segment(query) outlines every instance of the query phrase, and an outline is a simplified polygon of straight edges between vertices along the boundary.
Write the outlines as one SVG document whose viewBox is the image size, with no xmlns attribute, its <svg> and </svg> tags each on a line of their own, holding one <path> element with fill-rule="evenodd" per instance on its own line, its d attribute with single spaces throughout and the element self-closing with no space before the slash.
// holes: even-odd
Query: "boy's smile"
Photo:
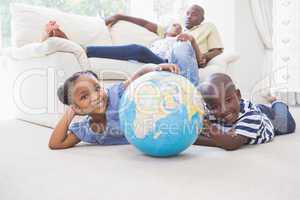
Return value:
<svg viewBox="0 0 300 200">
<path fill-rule="evenodd" d="M 207 107 L 210 113 L 215 116 L 218 120 L 222 121 L 228 124 L 232 124 L 238 119 L 240 110 L 240 103 L 241 95 L 239 89 L 236 89 L 231 79 L 226 76 L 222 74 L 217 74 L 211 77 L 207 82 L 202 85 L 200 89 Z"/>
</svg>

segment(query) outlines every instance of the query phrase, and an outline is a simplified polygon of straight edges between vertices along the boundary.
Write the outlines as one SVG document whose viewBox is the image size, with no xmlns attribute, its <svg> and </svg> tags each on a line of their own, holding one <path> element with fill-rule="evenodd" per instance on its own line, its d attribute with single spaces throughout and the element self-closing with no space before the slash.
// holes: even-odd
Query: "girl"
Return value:
<svg viewBox="0 0 300 200">
<path fill-rule="evenodd" d="M 89 143 L 102 145 L 106 145 L 129 144 L 120 128 L 118 113 L 120 100 L 125 90 L 132 81 L 143 75 L 152 71 L 168 71 L 179 74 L 179 70 L 177 66 L 172 64 L 161 64 L 159 65 L 147 65 L 139 70 L 130 78 L 124 82 L 113 86 L 108 89 L 107 90 L 100 86 L 98 77 L 94 72 L 90 71 L 77 72 L 67 79 L 63 85 L 59 88 L 57 93 L 60 101 L 64 104 L 69 106 L 63 116 L 54 129 L 49 141 L 49 149 L 64 149 L 72 147 L 82 141 Z M 87 115 L 84 119 L 79 122 L 71 123 L 75 115 Z"/>
</svg>

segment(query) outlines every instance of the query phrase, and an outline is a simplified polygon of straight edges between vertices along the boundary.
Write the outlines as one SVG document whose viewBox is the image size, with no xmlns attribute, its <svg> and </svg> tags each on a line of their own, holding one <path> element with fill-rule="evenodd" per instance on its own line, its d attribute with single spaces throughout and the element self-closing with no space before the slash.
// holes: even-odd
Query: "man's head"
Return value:
<svg viewBox="0 0 300 200">
<path fill-rule="evenodd" d="M 232 80 L 228 75 L 220 73 L 215 73 L 208 77 L 208 79 L 200 85 L 199 89 L 204 99 L 206 105 L 208 109 L 217 119 L 225 122 L 231 124 L 235 122 L 238 118 L 240 110 L 240 103 L 241 95 L 239 89 L 237 89 Z"/>
<path fill-rule="evenodd" d="M 201 6 L 197 5 L 193 5 L 187 10 L 185 18 L 185 27 L 188 29 L 190 29 L 194 27 L 195 26 L 199 25 L 203 22 L 204 18 L 205 11 L 204 10 Z"/>
</svg>

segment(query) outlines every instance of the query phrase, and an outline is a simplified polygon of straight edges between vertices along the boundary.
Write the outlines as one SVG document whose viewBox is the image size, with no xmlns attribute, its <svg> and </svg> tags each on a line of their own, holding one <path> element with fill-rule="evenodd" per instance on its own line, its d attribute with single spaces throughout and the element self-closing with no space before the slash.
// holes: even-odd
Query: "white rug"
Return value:
<svg viewBox="0 0 300 200">
<path fill-rule="evenodd" d="M 133 199 L 165 200 L 169 199 L 222 200 L 300 200 L 300 162 L 299 158 L 300 152 L 300 137 L 299 128 L 296 134 L 276 138 L 272 143 L 256 146 L 249 146 L 234 152 L 227 152 L 221 149 L 204 147 L 191 147 L 180 156 L 166 159 L 153 158 L 143 155 L 129 145 L 107 147 L 83 145 L 68 150 L 52 151 L 47 148 L 48 140 L 51 130 L 24 122 L 13 120 L 0 122 L 0 200 L 67 200 L 100 199 L 104 200 Z M 298 108 L 297 118 L 299 123 L 300 116 Z"/>
</svg>

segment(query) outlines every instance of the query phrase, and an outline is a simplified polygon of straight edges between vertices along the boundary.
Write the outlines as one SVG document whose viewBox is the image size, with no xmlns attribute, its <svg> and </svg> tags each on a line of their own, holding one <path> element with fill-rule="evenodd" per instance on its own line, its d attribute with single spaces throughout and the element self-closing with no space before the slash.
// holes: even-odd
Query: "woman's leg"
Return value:
<svg viewBox="0 0 300 200">
<path fill-rule="evenodd" d="M 86 48 L 87 56 L 90 57 L 105 58 L 123 60 L 134 60 L 145 63 L 152 63 L 156 64 L 165 63 L 166 61 L 153 53 L 153 52 L 146 47 L 139 45 L 133 44 L 131 45 L 109 46 L 90 46 Z"/>
</svg>

